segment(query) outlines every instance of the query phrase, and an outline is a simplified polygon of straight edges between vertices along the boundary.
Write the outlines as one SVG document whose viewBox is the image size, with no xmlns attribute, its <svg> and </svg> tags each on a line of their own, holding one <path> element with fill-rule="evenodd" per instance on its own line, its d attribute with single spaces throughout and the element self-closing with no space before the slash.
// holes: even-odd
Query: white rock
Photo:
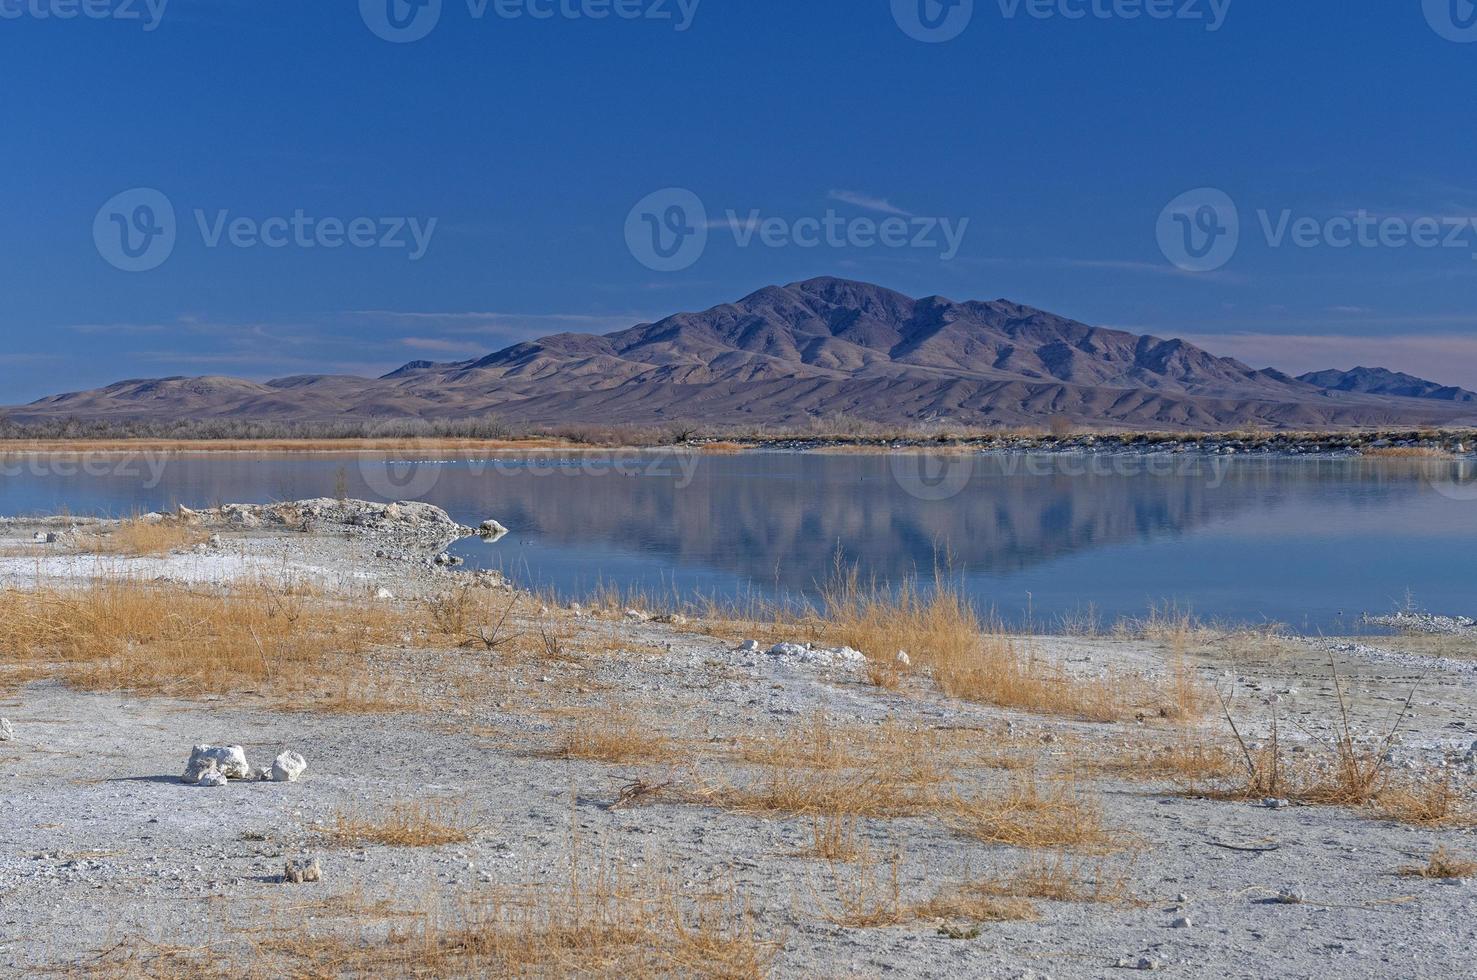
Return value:
<svg viewBox="0 0 1477 980">
<path fill-rule="evenodd" d="M 304 758 L 298 753 L 291 751 L 285 751 L 276 757 L 271 768 L 266 775 L 270 781 L 279 782 L 295 782 L 306 769 L 307 764 Z"/>
<path fill-rule="evenodd" d="M 637 610 L 631 609 L 626 611 L 625 615 L 628 620 L 637 621 L 645 621 L 649 619 L 647 615 Z"/>
<path fill-rule="evenodd" d="M 849 647 L 829 649 L 783 642 L 777 644 L 768 651 L 769 655 L 821 666 L 854 665 L 865 663 L 866 659 L 864 654 Z"/>
<path fill-rule="evenodd" d="M 739 646 L 737 652 L 752 654 L 760 652 L 761 646 L 757 640 L 748 640 Z"/>
<path fill-rule="evenodd" d="M 484 536 L 500 536 L 508 533 L 508 529 L 497 521 L 489 519 L 482 522 L 478 532 Z"/>
<path fill-rule="evenodd" d="M 0 716 L 0 741 L 11 741 L 14 737 L 14 730 L 11 722 L 6 718 Z"/>
<path fill-rule="evenodd" d="M 376 599 L 381 600 L 392 600 L 396 597 L 389 589 L 381 588 L 376 591 Z"/>
<path fill-rule="evenodd" d="M 911 659 L 909 655 L 906 651 L 899 651 L 896 655 L 896 662 L 898 665 L 906 667 L 911 665 Z"/>
<path fill-rule="evenodd" d="M 249 779 L 250 771 L 242 746 L 213 746 L 201 744 L 194 747 L 182 778 L 185 783 L 197 783 L 202 781 L 202 777 L 216 769 L 224 777 L 238 779 Z"/>
<path fill-rule="evenodd" d="M 1188 929 L 1193 927 L 1192 920 L 1188 917 L 1178 917 L 1171 923 L 1171 927 L 1175 929 Z"/>
<path fill-rule="evenodd" d="M 229 783 L 227 776 L 212 764 L 211 768 L 201 774 L 195 783 L 202 787 L 218 787 L 225 786 Z"/>
<path fill-rule="evenodd" d="M 33 543 L 47 543 L 47 534 L 44 532 L 36 532 L 33 536 Z"/>
</svg>

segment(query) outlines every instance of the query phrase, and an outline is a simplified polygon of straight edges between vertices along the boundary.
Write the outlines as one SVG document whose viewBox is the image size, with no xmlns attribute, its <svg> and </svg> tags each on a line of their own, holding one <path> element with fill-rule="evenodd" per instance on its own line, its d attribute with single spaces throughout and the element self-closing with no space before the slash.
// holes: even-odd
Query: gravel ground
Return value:
<svg viewBox="0 0 1477 980">
<path fill-rule="evenodd" d="M 806 820 L 751 817 L 682 802 L 611 808 L 630 781 L 742 779 L 742 772 L 715 751 L 694 764 L 602 764 L 555 758 L 547 752 L 570 713 L 610 703 L 638 706 L 661 733 L 716 750 L 743 736 L 803 724 L 818 713 L 852 724 L 896 720 L 991 741 L 1009 729 L 1058 764 L 1096 755 L 1143 733 L 1144 725 L 1092 725 L 997 710 L 944 698 L 922 680 L 881 692 L 851 671 L 738 650 L 735 641 L 641 618 L 551 609 L 549 614 L 603 653 L 520 665 L 487 689 L 449 685 L 447 708 L 379 716 L 302 714 L 278 710 L 260 696 L 178 700 L 80 692 L 46 679 L 0 694 L 0 711 L 15 731 L 0 747 L 5 796 L 0 833 L 0 972 L 19 976 L 46 967 L 86 971 L 137 939 L 193 948 L 225 961 L 245 955 L 261 935 L 345 931 L 378 936 L 395 918 L 363 912 L 365 904 L 420 910 L 503 885 L 566 882 L 575 850 L 642 875 L 661 868 L 692 889 L 714 881 L 742 893 L 762 935 L 782 944 L 772 967 L 776 976 L 1104 977 L 1141 964 L 1180 977 L 1469 977 L 1477 924 L 1475 887 L 1396 876 L 1397 867 L 1423 862 L 1436 846 L 1477 852 L 1473 833 L 1404 827 L 1347 810 L 1194 800 L 1142 782 L 1102 781 L 1106 819 L 1143 843 L 1128 880 L 1135 902 L 1106 905 L 1039 901 L 1039 921 L 986 924 L 975 938 L 949 939 L 930 921 L 859 930 L 833 924 L 837 870 L 824 861 L 794 856 L 811 841 Z M 98 573 L 218 581 L 242 574 L 302 577 L 361 596 L 387 592 L 406 602 L 449 587 L 460 573 L 434 565 L 445 535 L 347 525 L 332 513 L 306 531 L 229 525 L 217 515 L 200 519 L 222 539 L 202 552 L 89 566 L 66 542 L 28 543 L 53 524 L 6 522 L 0 529 L 0 573 L 11 587 Z M 1327 659 L 1333 654 L 1361 712 L 1389 712 L 1422 679 L 1401 752 L 1402 764 L 1450 762 L 1461 781 L 1473 778 L 1456 758 L 1477 735 L 1477 676 L 1448 661 L 1412 665 L 1298 641 L 1241 641 L 1197 646 L 1195 663 L 1211 677 L 1233 674 L 1248 706 L 1305 716 L 1310 733 L 1335 703 Z M 921 902 L 950 884 L 1019 865 L 1022 853 L 969 840 L 931 817 L 863 821 L 862 837 L 878 855 L 895 852 L 902 897 Z M 427 799 L 452 803 L 475 830 L 470 842 L 437 848 L 335 847 L 322 834 L 338 814 Z M 179 782 L 191 745 L 240 743 L 255 766 L 290 748 L 310 765 L 299 783 L 240 782 L 206 789 Z M 1086 672 L 1107 664 L 1154 666 L 1164 649 L 1153 640 L 1045 637 L 1030 641 Z M 322 862 L 324 881 L 298 886 L 279 882 L 285 860 L 311 854 Z M 462 674 L 501 671 L 494 661 L 448 649 Z M 420 653 L 386 651 L 390 667 L 420 673 Z M 1279 892 L 1297 892 L 1301 904 L 1277 903 Z M 982 789 L 1003 774 L 978 774 Z"/>
</svg>

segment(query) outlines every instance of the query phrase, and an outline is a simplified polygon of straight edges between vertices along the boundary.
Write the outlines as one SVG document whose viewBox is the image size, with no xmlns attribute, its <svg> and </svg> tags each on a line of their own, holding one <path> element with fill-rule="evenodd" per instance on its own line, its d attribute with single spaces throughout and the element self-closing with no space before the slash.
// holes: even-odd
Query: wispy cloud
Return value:
<svg viewBox="0 0 1477 980">
<path fill-rule="evenodd" d="M 915 217 L 914 213 L 894 205 L 887 199 L 855 191 L 840 189 L 833 189 L 828 192 L 828 199 L 851 205 L 857 207 L 881 213 L 905 217 Z"/>
<path fill-rule="evenodd" d="M 474 341 L 455 341 L 437 338 L 409 337 L 402 337 L 399 342 L 404 346 L 413 349 L 452 354 L 484 354 L 488 353 L 485 346 Z"/>
<path fill-rule="evenodd" d="M 413 311 L 357 310 L 334 315 L 341 319 L 367 319 L 390 325 L 414 325 L 418 336 L 425 336 L 428 330 L 463 335 L 491 335 L 519 341 L 555 333 L 571 332 L 586 333 L 606 333 L 651 320 L 649 316 L 636 313 L 595 314 L 559 313 L 526 314 L 489 311 Z"/>
</svg>

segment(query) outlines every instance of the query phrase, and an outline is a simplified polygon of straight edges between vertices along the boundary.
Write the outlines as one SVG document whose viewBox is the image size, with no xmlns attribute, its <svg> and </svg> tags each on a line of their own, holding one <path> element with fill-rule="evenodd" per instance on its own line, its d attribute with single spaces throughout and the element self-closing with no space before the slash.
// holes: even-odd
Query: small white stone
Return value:
<svg viewBox="0 0 1477 980">
<path fill-rule="evenodd" d="M 202 787 L 221 787 L 228 785 L 228 779 L 226 775 L 217 768 L 212 768 L 199 775 L 196 784 Z"/>
<path fill-rule="evenodd" d="M 1191 919 L 1185 915 L 1176 919 L 1171 923 L 1171 927 L 1175 929 L 1187 929 L 1191 928 L 1193 924 Z"/>
<path fill-rule="evenodd" d="M 393 600 L 395 597 L 393 593 L 389 590 L 381 587 L 376 594 L 376 599 L 381 600 Z"/>
<path fill-rule="evenodd" d="M 267 775 L 268 780 L 276 782 L 295 782 L 306 769 L 307 764 L 304 758 L 298 753 L 291 751 L 285 751 L 276 757 Z"/>
<path fill-rule="evenodd" d="M 895 658 L 898 665 L 906 667 L 911 665 L 911 659 L 909 655 L 906 651 L 898 651 Z"/>
<path fill-rule="evenodd" d="M 14 737 L 14 730 L 12 724 L 8 718 L 0 717 L 0 741 L 11 741 Z"/>
<path fill-rule="evenodd" d="M 760 652 L 761 647 L 758 641 L 754 640 L 749 640 L 741 644 L 737 652 L 751 654 Z"/>
</svg>

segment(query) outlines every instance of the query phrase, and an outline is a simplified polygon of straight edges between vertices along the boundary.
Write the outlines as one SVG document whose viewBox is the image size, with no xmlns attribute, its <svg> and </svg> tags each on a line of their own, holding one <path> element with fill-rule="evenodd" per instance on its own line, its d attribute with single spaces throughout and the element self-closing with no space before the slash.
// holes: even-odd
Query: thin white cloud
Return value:
<svg viewBox="0 0 1477 980">
<path fill-rule="evenodd" d="M 828 199 L 851 205 L 857 207 L 881 213 L 905 217 L 915 217 L 914 213 L 901 208 L 893 204 L 887 199 L 860 192 L 841 189 L 833 189 L 828 192 Z"/>
<path fill-rule="evenodd" d="M 474 341 L 455 341 L 438 338 L 404 337 L 399 340 L 401 345 L 413 349 L 452 354 L 468 354 L 481 355 L 489 353 L 485 346 Z"/>
</svg>

